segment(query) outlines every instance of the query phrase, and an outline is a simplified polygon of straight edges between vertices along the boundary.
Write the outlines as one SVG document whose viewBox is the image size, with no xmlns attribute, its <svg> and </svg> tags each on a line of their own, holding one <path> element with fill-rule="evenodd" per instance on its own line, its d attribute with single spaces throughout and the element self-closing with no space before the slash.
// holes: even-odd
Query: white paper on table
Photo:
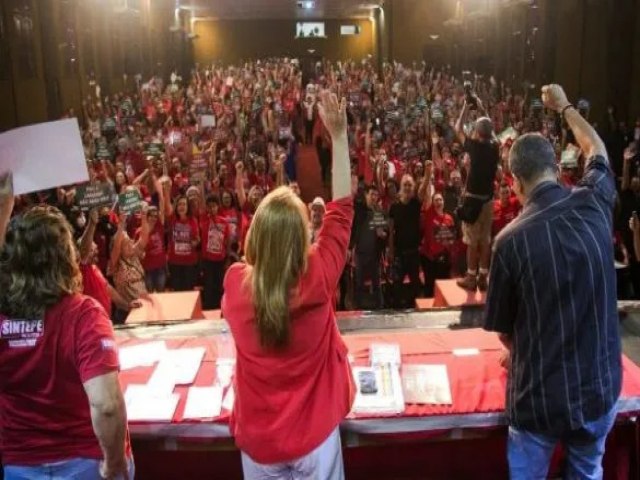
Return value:
<svg viewBox="0 0 640 480">
<path fill-rule="evenodd" d="M 452 353 L 453 353 L 454 356 L 470 356 L 479 355 L 480 353 L 479 349 L 475 348 L 468 348 L 464 349 L 453 349 Z"/>
<path fill-rule="evenodd" d="M 353 413 L 368 414 L 398 414 L 403 412 L 405 408 L 405 403 L 402 388 L 402 384 L 398 369 L 394 365 L 387 364 L 387 365 L 368 367 L 353 367 L 353 373 L 357 389 L 356 396 L 352 409 Z M 363 394 L 361 391 L 360 373 L 373 374 L 375 378 L 376 392 Z"/>
<path fill-rule="evenodd" d="M 13 187 L 15 195 L 19 195 L 77 183 L 87 182 L 89 178 L 85 156 L 78 123 L 76 118 L 72 118 L 28 126 L 19 128 L 0 134 L 0 172 L 9 171 L 13 173 Z"/>
<path fill-rule="evenodd" d="M 222 386 L 224 388 L 228 387 L 231 383 L 232 378 L 235 371 L 236 360 L 232 358 L 218 358 L 216 361 L 216 376 L 217 380 Z"/>
<path fill-rule="evenodd" d="M 446 365 L 432 365 L 406 364 L 402 366 L 402 378 L 403 392 L 406 403 L 417 404 L 444 404 L 448 405 L 452 404 L 452 399 L 447 369 Z"/>
<path fill-rule="evenodd" d="M 157 366 L 148 383 L 148 385 L 163 391 L 171 390 L 172 392 L 175 385 L 184 385 L 193 383 L 200 368 L 205 352 L 204 347 L 167 350 Z"/>
<path fill-rule="evenodd" d="M 143 343 L 138 345 L 120 348 L 119 351 L 120 370 L 126 370 L 138 367 L 149 367 L 160 361 L 167 350 L 166 345 L 164 341 L 155 341 Z"/>
<path fill-rule="evenodd" d="M 128 386 L 124 396 L 127 412 L 127 417 L 129 421 L 159 421 L 170 422 L 173 418 L 180 396 L 177 394 L 161 392 L 146 385 L 139 385 L 133 384 Z"/>
<path fill-rule="evenodd" d="M 223 388 L 217 385 L 210 387 L 193 387 L 189 388 L 185 409 L 183 416 L 186 419 L 212 419 L 220 416 L 222 406 L 223 394 Z"/>
<path fill-rule="evenodd" d="M 370 362 L 372 366 L 391 364 L 399 367 L 401 363 L 401 354 L 400 345 L 396 343 L 372 343 L 370 346 Z"/>
<path fill-rule="evenodd" d="M 235 394 L 233 386 L 230 386 L 228 389 L 226 394 L 222 403 L 222 408 L 230 412 L 234 409 L 233 408 L 235 400 Z"/>
</svg>

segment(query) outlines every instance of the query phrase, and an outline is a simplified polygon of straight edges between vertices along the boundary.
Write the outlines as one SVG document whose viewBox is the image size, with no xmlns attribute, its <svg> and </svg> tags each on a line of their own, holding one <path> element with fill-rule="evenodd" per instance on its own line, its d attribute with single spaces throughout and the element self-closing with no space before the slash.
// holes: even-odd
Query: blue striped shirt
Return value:
<svg viewBox="0 0 640 480">
<path fill-rule="evenodd" d="M 616 194 L 614 178 L 606 160 L 599 156 L 588 162 L 584 177 L 577 187 L 571 190 L 552 182 L 545 182 L 533 190 L 521 215 L 505 228 L 495 241 L 486 308 L 485 329 L 511 335 L 513 344 L 506 396 L 507 414 L 511 425 L 517 428 L 556 435 L 580 431 L 584 424 L 609 412 L 616 402 L 621 388 L 621 344 L 619 336 L 612 234 L 612 215 Z"/>
</svg>

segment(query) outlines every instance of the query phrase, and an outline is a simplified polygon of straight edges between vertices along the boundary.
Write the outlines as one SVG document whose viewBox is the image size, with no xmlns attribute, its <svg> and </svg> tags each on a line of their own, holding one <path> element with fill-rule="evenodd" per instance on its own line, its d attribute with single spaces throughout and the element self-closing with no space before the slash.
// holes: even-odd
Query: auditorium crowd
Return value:
<svg viewBox="0 0 640 480">
<path fill-rule="evenodd" d="M 243 258 L 244 239 L 262 197 L 279 185 L 288 185 L 300 196 L 298 176 L 313 171 L 302 151 L 312 152 L 319 163 L 320 179 L 327 194 L 330 188 L 331 138 L 318 116 L 318 93 L 326 88 L 347 99 L 352 183 L 356 207 L 347 262 L 336 301 L 339 308 L 412 308 L 416 297 L 433 297 L 435 279 L 461 277 L 467 269 L 461 222 L 458 215 L 470 169 L 470 156 L 455 128 L 465 102 L 470 106 L 462 130 L 469 136 L 475 120 L 484 114 L 492 120 L 501 158 L 493 181 L 492 236 L 497 234 L 520 212 L 507 159 L 512 142 L 521 134 L 536 131 L 548 138 L 556 149 L 561 183 L 573 186 L 580 179 L 585 160 L 560 115 L 544 109 L 535 85 L 508 85 L 496 78 L 415 64 L 385 63 L 380 74 L 370 61 L 319 62 L 305 72 L 295 60 L 277 58 L 231 66 L 199 66 L 189 78 L 152 79 L 137 82 L 135 89 L 108 96 L 91 95 L 84 100 L 82 112 L 68 112 L 79 119 L 91 183 L 111 183 L 116 194 L 137 189 L 144 200 L 142 211 L 127 217 L 111 204 L 87 212 L 77 206 L 74 185 L 17 198 L 14 214 L 42 201 L 59 207 L 72 225 L 80 251 L 84 290 L 102 303 L 116 322 L 122 322 L 138 300 L 153 292 L 201 288 L 205 310 L 220 308 L 224 273 L 230 264 Z M 634 213 L 640 209 L 640 120 L 632 127 L 617 119 L 615 109 L 609 107 L 606 120 L 597 125 L 607 144 L 619 191 L 615 239 L 620 298 L 640 298 L 640 264 L 634 250 L 634 230 L 640 238 L 640 224 Z M 318 237 L 325 209 L 325 200 L 319 196 L 309 203 L 311 239 Z M 576 106 L 588 118 L 590 105 L 583 99 Z"/>
</svg>

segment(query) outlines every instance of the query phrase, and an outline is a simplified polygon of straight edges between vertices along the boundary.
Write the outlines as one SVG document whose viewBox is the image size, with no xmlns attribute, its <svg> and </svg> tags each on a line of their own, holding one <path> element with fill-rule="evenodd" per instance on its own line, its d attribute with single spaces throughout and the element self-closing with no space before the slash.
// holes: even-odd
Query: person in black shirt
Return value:
<svg viewBox="0 0 640 480">
<path fill-rule="evenodd" d="M 470 167 L 462 206 L 458 213 L 462 220 L 463 240 L 467 247 L 467 264 L 468 268 L 466 276 L 457 282 L 459 286 L 468 290 L 475 291 L 477 287 L 482 291 L 487 290 L 491 244 L 493 212 L 494 182 L 499 161 L 499 144 L 494 134 L 492 121 L 487 117 L 481 117 L 476 122 L 472 137 L 467 139 L 463 129 L 471 106 L 465 101 L 463 109 L 456 125 L 456 129 L 458 136 L 470 158 Z M 485 112 L 482 104 L 478 98 L 474 96 L 475 103 L 480 111 Z"/>
<path fill-rule="evenodd" d="M 390 207 L 390 230 L 391 234 L 390 247 L 390 261 L 393 267 L 393 285 L 394 299 L 397 308 L 406 307 L 410 308 L 414 306 L 416 297 L 420 288 L 419 268 L 420 264 L 419 248 L 420 240 L 420 222 L 421 202 L 416 196 L 414 179 L 409 175 L 403 175 L 401 182 L 401 186 L 398 200 Z M 409 296 L 403 301 L 401 293 L 405 276 L 409 275 L 410 283 Z M 420 187 L 420 192 L 426 192 L 424 185 Z"/>
<path fill-rule="evenodd" d="M 362 309 L 364 304 L 364 284 L 366 279 L 370 279 L 372 286 L 375 302 L 374 309 L 380 309 L 384 306 L 380 282 L 380 266 L 382 255 L 388 235 L 388 225 L 386 217 L 378 205 L 379 193 L 376 186 L 370 185 L 365 188 L 365 202 L 356 206 L 350 248 L 355 250 L 355 293 L 354 298 L 357 308 Z"/>
</svg>

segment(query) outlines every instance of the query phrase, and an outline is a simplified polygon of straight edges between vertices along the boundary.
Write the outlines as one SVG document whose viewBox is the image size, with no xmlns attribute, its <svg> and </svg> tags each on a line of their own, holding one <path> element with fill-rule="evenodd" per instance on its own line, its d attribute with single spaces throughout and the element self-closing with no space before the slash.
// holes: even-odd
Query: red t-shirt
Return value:
<svg viewBox="0 0 640 480">
<path fill-rule="evenodd" d="M 347 356 L 347 349 L 341 337 L 336 323 L 333 298 L 345 264 L 353 217 L 353 203 L 351 197 L 329 203 L 318 240 L 310 249 L 307 268 L 298 285 L 290 310 L 290 343 L 284 350 L 276 352 L 265 350 L 261 345 L 256 325 L 254 305 L 249 284 L 244 281 L 251 266 L 235 263 L 227 272 L 224 282 L 224 294 L 222 308 L 236 344 L 237 356 L 236 373 L 234 383 L 236 396 L 230 427 L 238 447 L 257 462 L 267 464 L 285 462 L 308 454 L 322 443 L 350 411 L 355 389 Z M 304 428 L 299 427 L 304 419 Z"/>
<path fill-rule="evenodd" d="M 198 239 L 198 224 L 195 218 L 188 218 L 185 220 L 180 220 L 174 217 L 170 217 L 170 231 L 169 252 L 168 257 L 169 263 L 177 265 L 193 265 L 197 263 L 198 259 L 198 255 L 197 248 L 193 246 L 192 242 Z"/>
<path fill-rule="evenodd" d="M 98 267 L 92 264 L 80 264 L 80 268 L 83 279 L 83 294 L 93 298 L 104 308 L 106 313 L 109 318 L 111 317 L 111 298 L 109 292 L 107 281 Z"/>
<path fill-rule="evenodd" d="M 520 205 L 516 197 L 510 197 L 506 206 L 502 204 L 501 200 L 494 200 L 494 207 L 493 230 L 494 235 L 496 235 L 508 224 L 517 217 L 520 210 Z"/>
<path fill-rule="evenodd" d="M 167 262 L 167 254 L 164 241 L 164 226 L 157 220 L 154 229 L 150 232 L 148 241 L 146 246 L 144 259 L 142 260 L 142 264 L 145 271 L 150 271 L 159 269 L 165 267 Z M 139 229 L 136 234 L 136 239 L 139 239 L 141 234 L 141 229 Z"/>
<path fill-rule="evenodd" d="M 239 242 L 243 238 L 242 234 L 241 215 L 236 209 L 232 208 L 220 208 L 219 212 L 219 216 L 225 219 L 229 226 L 229 238 L 232 243 L 234 241 Z"/>
<path fill-rule="evenodd" d="M 229 241 L 230 228 L 225 218 L 218 216 L 214 218 L 207 216 L 202 216 L 200 221 L 201 243 L 201 251 L 203 259 L 216 262 L 224 261 L 226 257 L 227 248 Z"/>
<path fill-rule="evenodd" d="M 105 234 L 101 232 L 97 231 L 94 236 L 94 241 L 97 245 L 98 253 L 97 266 L 103 273 L 107 272 L 110 254 L 110 238 Z"/>
<path fill-rule="evenodd" d="M 43 319 L 27 320 L 9 319 L 0 315 L 0 432 L 0 447 L 5 465 L 36 465 L 56 462 L 78 457 L 102 459 L 103 454 L 92 427 L 90 408 L 83 384 L 91 379 L 119 370 L 119 363 L 112 325 L 104 310 L 95 300 L 83 295 L 71 295 L 65 297 L 53 307 L 49 308 Z M 126 453 L 131 456 L 128 434 L 126 440 Z"/>
<path fill-rule="evenodd" d="M 449 251 L 456 238 L 455 222 L 452 216 L 446 213 L 438 214 L 434 208 L 432 206 L 427 210 L 422 212 L 421 219 L 423 232 L 422 241 L 419 250 L 421 255 L 425 256 L 431 260 L 434 260 L 441 255 Z"/>
<path fill-rule="evenodd" d="M 263 174 L 259 175 L 255 173 L 251 173 L 253 174 L 248 175 L 249 187 L 258 186 L 262 188 L 266 192 L 272 190 L 275 184 L 272 178 L 269 174 Z"/>
</svg>

